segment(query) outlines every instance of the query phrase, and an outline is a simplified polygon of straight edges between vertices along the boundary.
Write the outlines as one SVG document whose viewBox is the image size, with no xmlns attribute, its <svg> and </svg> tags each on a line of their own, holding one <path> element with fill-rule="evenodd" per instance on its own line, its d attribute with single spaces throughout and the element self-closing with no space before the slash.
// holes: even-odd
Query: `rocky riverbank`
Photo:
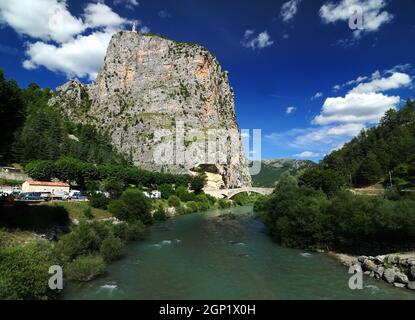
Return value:
<svg viewBox="0 0 415 320">
<path fill-rule="evenodd" d="M 415 253 L 379 255 L 375 257 L 369 256 L 359 256 L 359 257 L 342 254 L 332 252 L 328 252 L 328 256 L 332 257 L 344 265 L 349 267 L 353 265 L 357 265 L 361 267 L 364 274 L 376 279 L 381 279 L 399 288 L 407 288 L 411 290 L 415 290 Z"/>
</svg>

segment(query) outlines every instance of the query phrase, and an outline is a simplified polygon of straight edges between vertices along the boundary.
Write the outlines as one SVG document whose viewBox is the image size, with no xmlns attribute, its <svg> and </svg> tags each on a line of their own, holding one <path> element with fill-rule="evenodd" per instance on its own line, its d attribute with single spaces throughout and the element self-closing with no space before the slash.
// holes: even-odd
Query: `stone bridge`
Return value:
<svg viewBox="0 0 415 320">
<path fill-rule="evenodd" d="M 257 193 L 263 195 L 270 195 L 275 190 L 272 188 L 263 188 L 247 187 L 243 187 L 245 188 L 231 189 L 209 190 L 205 190 L 205 193 L 210 195 L 216 198 L 225 198 L 230 199 L 238 194 L 243 193 Z"/>
</svg>

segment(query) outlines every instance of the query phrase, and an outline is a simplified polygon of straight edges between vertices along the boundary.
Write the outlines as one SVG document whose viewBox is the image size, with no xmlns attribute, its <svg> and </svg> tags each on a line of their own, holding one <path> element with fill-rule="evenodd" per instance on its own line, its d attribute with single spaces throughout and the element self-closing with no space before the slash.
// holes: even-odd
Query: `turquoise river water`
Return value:
<svg viewBox="0 0 415 320">
<path fill-rule="evenodd" d="M 323 254 L 312 253 L 284 248 L 275 243 L 269 235 L 266 227 L 255 218 L 251 207 L 240 207 L 226 210 L 186 215 L 150 227 L 146 240 L 134 243 L 126 247 L 123 259 L 111 264 L 106 275 L 86 284 L 71 284 L 65 287 L 64 299 L 238 299 L 415 299 L 415 293 L 406 290 L 394 288 L 382 281 L 364 278 L 364 290 L 352 290 L 348 288 L 349 275 L 347 269 Z M 237 218 L 226 218 L 231 211 Z"/>
</svg>

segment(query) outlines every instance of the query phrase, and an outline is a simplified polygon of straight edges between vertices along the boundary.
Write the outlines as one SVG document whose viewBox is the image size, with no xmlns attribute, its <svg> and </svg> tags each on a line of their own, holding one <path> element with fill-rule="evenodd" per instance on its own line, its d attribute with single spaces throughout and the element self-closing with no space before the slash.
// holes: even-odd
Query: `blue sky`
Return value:
<svg viewBox="0 0 415 320">
<path fill-rule="evenodd" d="M 5 1 L 0 2 L 0 67 L 6 71 L 7 78 L 15 78 L 23 87 L 34 81 L 44 87 L 54 88 L 70 78 L 77 77 L 86 82 L 93 79 L 100 64 L 111 34 L 121 29 L 129 29 L 133 20 L 137 22 L 139 30 L 163 34 L 174 40 L 199 43 L 214 53 L 225 70 L 229 71 L 230 81 L 235 91 L 237 116 L 241 129 L 262 129 L 262 158 L 292 157 L 317 161 L 332 150 L 349 140 L 363 128 L 375 125 L 385 110 L 392 107 L 399 108 L 406 99 L 414 97 L 415 51 L 415 2 L 407 0 L 293 0 L 287 1 L 207 0 L 123 0 L 89 1 L 33 0 Z M 352 12 L 362 13 L 363 23 L 358 30 L 351 30 L 348 23 Z M 349 7 L 357 5 L 361 11 L 353 11 Z"/>
</svg>

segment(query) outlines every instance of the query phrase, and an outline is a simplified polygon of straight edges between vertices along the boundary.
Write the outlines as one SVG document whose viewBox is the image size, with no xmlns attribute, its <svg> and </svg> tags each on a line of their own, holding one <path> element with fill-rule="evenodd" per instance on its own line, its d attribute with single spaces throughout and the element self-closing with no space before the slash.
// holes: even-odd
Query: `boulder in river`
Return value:
<svg viewBox="0 0 415 320">
<path fill-rule="evenodd" d="M 365 270 L 373 272 L 377 271 L 377 266 L 372 260 L 366 259 L 363 264 L 364 271 Z"/>
<path fill-rule="evenodd" d="M 395 281 L 396 271 L 394 268 L 389 268 L 387 269 L 386 269 L 383 275 L 385 280 L 389 283 L 393 283 Z"/>
<path fill-rule="evenodd" d="M 412 290 L 415 290 L 415 281 L 410 282 L 408 284 L 408 288 Z"/>
</svg>

